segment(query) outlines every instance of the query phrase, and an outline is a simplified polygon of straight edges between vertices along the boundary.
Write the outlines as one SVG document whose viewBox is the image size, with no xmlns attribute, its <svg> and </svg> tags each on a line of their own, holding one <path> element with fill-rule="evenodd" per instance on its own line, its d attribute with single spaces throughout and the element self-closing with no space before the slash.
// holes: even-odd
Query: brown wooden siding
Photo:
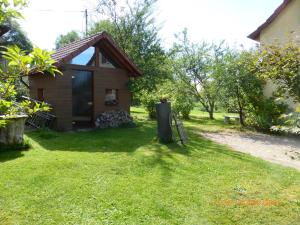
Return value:
<svg viewBox="0 0 300 225">
<path fill-rule="evenodd" d="M 95 120 L 96 116 L 103 112 L 119 109 L 130 111 L 131 94 L 128 88 L 129 75 L 128 72 L 122 69 L 103 68 L 88 66 L 66 65 L 62 76 L 56 76 L 55 78 L 45 75 L 34 75 L 29 78 L 30 92 L 31 97 L 35 99 L 37 98 L 37 92 L 38 88 L 43 88 L 45 101 L 53 106 L 52 112 L 56 115 L 57 119 L 56 126 L 57 130 L 72 130 L 72 70 L 88 70 L 93 71 L 93 89 L 94 95 L 93 116 L 93 120 Z M 106 106 L 104 101 L 106 89 L 118 89 L 119 104 L 116 106 Z"/>
</svg>

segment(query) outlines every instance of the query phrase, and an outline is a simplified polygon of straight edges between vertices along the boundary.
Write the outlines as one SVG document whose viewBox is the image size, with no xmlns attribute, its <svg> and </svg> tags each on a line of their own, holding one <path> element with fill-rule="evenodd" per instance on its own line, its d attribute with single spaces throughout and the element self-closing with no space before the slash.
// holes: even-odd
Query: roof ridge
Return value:
<svg viewBox="0 0 300 225">
<path fill-rule="evenodd" d="M 123 64 L 124 63 L 127 64 L 127 70 L 130 66 L 130 70 L 132 70 L 135 74 L 140 75 L 142 74 L 136 66 L 123 50 L 118 45 L 113 39 L 107 32 L 103 31 L 84 38 L 70 43 L 61 48 L 57 49 L 51 56 L 56 62 L 56 66 L 59 66 L 63 64 L 63 63 L 67 63 L 68 61 L 82 52 L 99 41 L 104 40 L 108 41 L 108 42 L 115 50 L 124 60 Z"/>
<path fill-rule="evenodd" d="M 70 47 L 70 46 L 83 41 L 90 38 L 93 38 L 106 32 L 98 32 L 92 35 L 81 38 L 78 40 L 76 40 L 65 45 L 55 50 L 55 52 L 58 51 L 62 50 L 62 49 Z"/>
</svg>

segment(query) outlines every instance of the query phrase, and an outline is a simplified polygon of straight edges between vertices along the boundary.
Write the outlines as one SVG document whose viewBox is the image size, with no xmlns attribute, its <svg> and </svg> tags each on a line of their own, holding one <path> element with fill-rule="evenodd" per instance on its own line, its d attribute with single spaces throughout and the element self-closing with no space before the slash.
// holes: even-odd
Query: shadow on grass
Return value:
<svg viewBox="0 0 300 225">
<path fill-rule="evenodd" d="M 27 133 L 27 136 L 36 142 L 41 146 L 47 150 L 54 151 L 68 151 L 91 152 L 128 152 L 128 153 L 136 151 L 139 147 L 146 146 L 160 146 L 156 139 L 156 130 L 153 122 L 144 122 L 143 125 L 139 124 L 136 128 L 121 128 L 97 130 L 82 132 L 69 132 L 63 133 L 51 131 L 36 131 Z M 181 154 L 187 154 L 186 149 L 175 143 L 166 145 L 172 151 Z"/>
<path fill-rule="evenodd" d="M 15 159 L 23 156 L 22 150 L 23 151 L 25 151 L 29 149 L 30 147 L 29 143 L 26 141 L 22 142 L 24 143 L 19 144 L 15 144 L 7 145 L 0 143 L 0 162 L 3 162 Z"/>
<path fill-rule="evenodd" d="M 236 152 L 225 146 L 217 144 L 194 133 L 192 128 L 187 128 L 188 139 L 189 143 L 185 146 L 175 143 L 164 145 L 157 142 L 156 137 L 156 127 L 154 123 L 143 121 L 143 123 L 138 125 L 136 128 L 121 128 L 98 130 L 83 132 L 75 132 L 61 133 L 50 131 L 48 135 L 42 132 L 31 132 L 26 135 L 48 151 L 66 151 L 99 153 L 100 152 L 122 152 L 130 154 L 141 148 L 143 149 L 141 159 L 144 163 L 150 167 L 160 166 L 164 169 L 165 173 L 170 173 L 170 170 L 176 168 L 176 164 L 180 164 L 177 160 L 177 154 L 187 157 L 193 156 L 198 158 L 197 160 L 204 163 L 208 160 L 227 158 L 228 157 L 245 162 L 254 163 L 260 163 L 260 161 L 253 158 L 246 154 Z"/>
<path fill-rule="evenodd" d="M 1 163 L 12 160 L 19 158 L 23 156 L 23 153 L 21 151 L 17 150 L 0 150 L 0 163 Z"/>
</svg>

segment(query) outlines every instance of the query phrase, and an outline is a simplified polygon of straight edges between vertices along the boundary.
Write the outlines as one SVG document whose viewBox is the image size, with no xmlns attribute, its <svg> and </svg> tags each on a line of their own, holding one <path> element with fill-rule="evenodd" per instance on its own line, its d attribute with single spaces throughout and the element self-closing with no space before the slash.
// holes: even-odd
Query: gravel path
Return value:
<svg viewBox="0 0 300 225">
<path fill-rule="evenodd" d="M 232 133 L 201 133 L 202 136 L 212 140 L 218 143 L 227 145 L 237 151 L 249 154 L 259 158 L 286 166 L 295 168 L 300 171 L 300 139 L 267 135 L 263 134 L 254 134 Z"/>
</svg>

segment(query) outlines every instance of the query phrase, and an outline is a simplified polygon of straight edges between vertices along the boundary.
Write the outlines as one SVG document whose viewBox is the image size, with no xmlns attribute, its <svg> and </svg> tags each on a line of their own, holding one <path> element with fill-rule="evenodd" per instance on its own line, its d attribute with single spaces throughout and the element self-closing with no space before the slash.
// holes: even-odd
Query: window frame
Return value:
<svg viewBox="0 0 300 225">
<path fill-rule="evenodd" d="M 118 106 L 119 104 L 119 89 L 113 88 L 105 88 L 104 103 L 105 106 Z M 113 91 L 111 92 L 115 91 L 115 99 L 109 101 L 107 100 L 106 99 L 109 90 Z"/>
</svg>

